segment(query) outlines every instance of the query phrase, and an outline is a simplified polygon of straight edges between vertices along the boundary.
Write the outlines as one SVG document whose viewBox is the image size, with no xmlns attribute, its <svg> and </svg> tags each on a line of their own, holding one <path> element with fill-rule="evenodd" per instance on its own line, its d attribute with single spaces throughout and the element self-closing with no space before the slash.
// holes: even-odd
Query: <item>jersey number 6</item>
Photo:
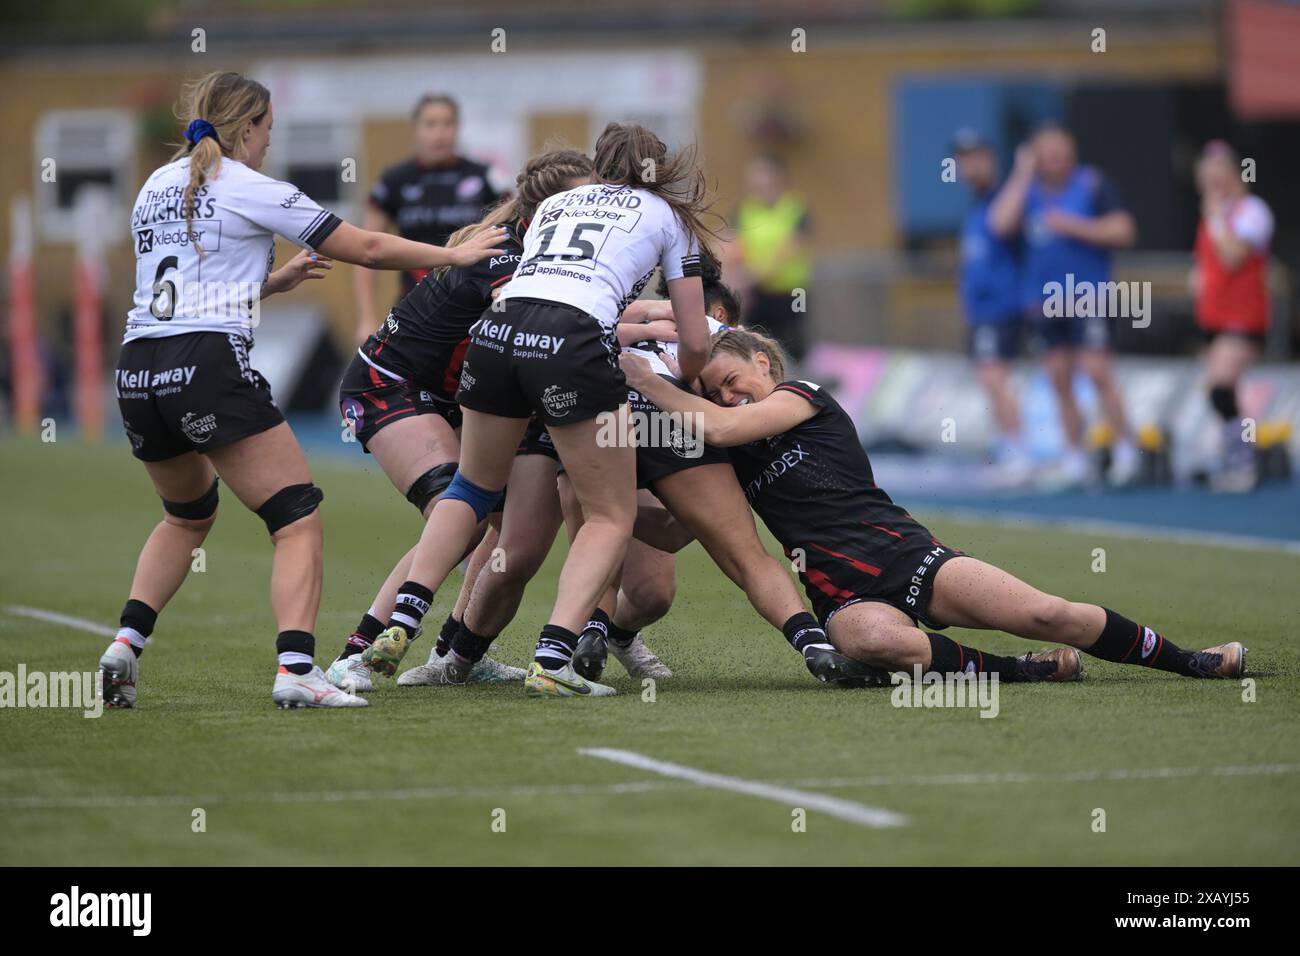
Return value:
<svg viewBox="0 0 1300 956">
<path fill-rule="evenodd" d="M 163 276 L 169 271 L 178 267 L 179 261 L 178 256 L 167 256 L 159 263 L 152 288 L 153 299 L 150 305 L 150 312 L 158 321 L 170 321 L 174 315 L 176 291 L 176 284 L 170 280 L 164 280 Z"/>
</svg>

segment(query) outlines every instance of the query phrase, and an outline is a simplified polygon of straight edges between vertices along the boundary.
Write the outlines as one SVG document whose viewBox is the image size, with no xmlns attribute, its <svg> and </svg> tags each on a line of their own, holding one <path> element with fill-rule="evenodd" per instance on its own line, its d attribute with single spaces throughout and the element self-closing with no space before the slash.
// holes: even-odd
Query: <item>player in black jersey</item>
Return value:
<svg viewBox="0 0 1300 956">
<path fill-rule="evenodd" d="M 588 156 L 573 150 L 554 150 L 530 159 L 517 179 L 517 197 L 501 202 L 484 221 L 452 235 L 447 247 L 453 248 L 484 230 L 505 224 L 510 231 L 500 254 L 467 267 L 436 270 L 425 276 L 358 350 L 343 377 L 339 397 L 341 414 L 366 452 L 372 453 L 396 488 L 425 516 L 455 475 L 459 453 L 460 410 L 455 401 L 471 326 L 492 304 L 494 293 L 509 281 L 520 258 L 520 238 L 539 201 L 586 181 L 593 169 Z M 328 674 L 339 687 L 349 680 L 359 691 L 369 688 L 371 668 L 391 676 L 398 661 L 369 650 L 391 611 L 398 588 L 408 575 L 412 554 L 408 551 L 394 568 Z M 549 457 L 547 462 L 518 463 L 522 473 L 511 475 L 517 500 L 533 499 L 539 483 L 554 497 L 555 456 L 540 425 L 530 428 L 519 448 L 520 455 Z M 529 526 L 517 523 L 514 540 L 506 543 L 520 570 L 529 563 L 521 554 L 541 552 L 535 559 L 539 566 L 552 541 L 521 540 Z M 523 672 L 488 661 L 480 669 L 486 679 L 522 679 Z"/>
<path fill-rule="evenodd" d="M 488 166 L 458 155 L 459 107 L 455 100 L 446 95 L 430 94 L 419 99 L 412 113 L 412 133 L 414 156 L 385 170 L 371 189 L 363 227 L 377 231 L 395 230 L 404 238 L 443 246 L 454 232 L 480 220 L 488 209 L 502 198 L 490 181 Z M 364 341 L 377 324 L 374 308 L 374 276 L 366 269 L 355 271 L 355 288 L 358 312 L 357 341 Z M 409 295 L 426 273 L 423 269 L 403 271 L 401 295 Z"/>
<path fill-rule="evenodd" d="M 786 636 L 818 680 L 857 687 L 866 679 L 881 677 L 834 652 L 823 629 L 807 612 L 786 570 L 764 549 L 725 449 L 704 446 L 695 436 L 682 443 L 651 441 L 637 447 L 638 522 L 618 579 L 606 590 L 574 651 L 574 669 L 588 680 L 599 680 L 611 651 L 633 678 L 668 678 L 673 673 L 645 644 L 639 631 L 668 614 L 676 593 L 676 551 L 697 538 L 718 567 L 745 592 L 756 611 Z M 680 388 L 673 344 L 676 331 L 663 277 L 657 289 L 662 301 L 643 299 L 629 305 L 619 326 L 620 342 L 637 353 L 658 355 L 659 375 Z M 707 259 L 701 267 L 706 313 L 711 328 L 735 325 L 741 312 L 736 294 L 721 281 L 718 266 Z M 582 524 L 582 511 L 563 476 L 559 485 L 570 538 Z M 629 391 L 629 408 L 653 421 L 664 413 L 637 392 Z M 648 427 L 647 435 L 662 431 Z"/>
<path fill-rule="evenodd" d="M 1239 677 L 1244 671 L 1245 648 L 1237 641 L 1194 652 L 1181 649 L 1156 632 L 1101 606 L 1074 602 L 1039 591 L 1005 571 L 942 544 L 874 483 L 871 466 L 850 417 L 829 394 L 813 383 L 785 380 L 780 348 L 764 335 L 731 329 L 716 335 L 700 381 L 712 403 L 666 383 L 642 360 L 626 355 L 621 358 L 629 383 L 665 409 L 702 414 L 705 441 L 732 449 L 733 462 L 747 498 L 798 568 L 807 594 L 836 647 L 856 660 L 892 670 L 919 668 L 932 673 L 989 672 L 1009 681 L 1074 680 L 1082 674 L 1078 649 L 1105 660 L 1151 667 L 1191 677 Z M 1032 640 L 1070 645 L 1017 658 L 996 656 L 925 631 L 919 625 L 940 629 L 949 626 L 999 630 Z"/>
</svg>

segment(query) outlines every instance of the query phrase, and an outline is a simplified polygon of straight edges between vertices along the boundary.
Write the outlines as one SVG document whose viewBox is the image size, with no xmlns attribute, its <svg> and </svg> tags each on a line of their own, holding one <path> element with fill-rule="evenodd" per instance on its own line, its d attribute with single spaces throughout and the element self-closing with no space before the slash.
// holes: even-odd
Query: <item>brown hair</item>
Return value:
<svg viewBox="0 0 1300 956">
<path fill-rule="evenodd" d="M 417 101 L 412 111 L 411 118 L 413 123 L 418 120 L 424 109 L 431 105 L 445 105 L 451 110 L 454 122 L 459 122 L 460 111 L 458 103 L 451 95 L 440 93 L 426 93 Z"/>
<path fill-rule="evenodd" d="M 703 224 L 702 217 L 712 212 L 706 198 L 707 188 L 704 175 L 697 163 L 697 149 L 692 145 L 670 155 L 662 140 L 646 127 L 636 124 L 609 123 L 596 141 L 594 159 L 596 178 L 605 184 L 643 189 L 658 196 L 670 205 L 681 224 L 696 241 L 702 259 L 714 263 L 718 262 L 707 240 L 717 238 L 716 232 Z"/>
<path fill-rule="evenodd" d="M 785 379 L 785 363 L 782 348 L 778 342 L 759 330 L 733 328 L 719 330 L 711 339 L 710 359 L 719 354 L 731 354 L 751 362 L 758 353 L 764 353 L 769 361 L 772 376 L 775 382 L 779 383 Z"/>
<path fill-rule="evenodd" d="M 184 86 L 176 114 L 186 125 L 197 119 L 205 120 L 215 128 L 216 138 L 204 137 L 196 143 L 179 144 L 172 161 L 188 155 L 190 159 L 189 179 L 184 191 L 182 204 L 188 232 L 192 230 L 197 189 L 219 174 L 222 157 L 241 159 L 243 155 L 242 133 L 246 123 L 259 123 L 270 107 L 270 94 L 265 86 L 236 72 L 225 71 L 211 73 Z M 196 240 L 194 244 L 200 256 L 205 253 Z"/>
<path fill-rule="evenodd" d="M 569 148 L 554 148 L 531 157 L 517 176 L 514 194 L 495 205 L 481 221 L 464 227 L 453 233 L 446 242 L 446 248 L 459 246 L 484 230 L 499 225 L 531 220 L 538 206 L 549 197 L 569 189 L 574 179 L 591 176 L 593 172 L 592 161 L 582 152 Z M 436 271 L 446 272 L 447 265 Z"/>
</svg>

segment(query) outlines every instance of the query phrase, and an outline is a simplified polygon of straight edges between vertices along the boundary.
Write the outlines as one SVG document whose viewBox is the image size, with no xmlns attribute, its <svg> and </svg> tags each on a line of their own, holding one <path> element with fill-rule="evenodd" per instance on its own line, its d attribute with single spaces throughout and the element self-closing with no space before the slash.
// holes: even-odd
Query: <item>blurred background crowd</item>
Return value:
<svg viewBox="0 0 1300 956">
<path fill-rule="evenodd" d="M 996 485 L 1048 467 L 1057 483 L 1196 477 L 1209 469 L 1253 488 L 1259 461 L 1223 460 L 1246 415 L 1269 426 L 1259 440 L 1285 449 L 1300 424 L 1300 310 L 1293 278 L 1300 263 L 1300 184 L 1290 170 L 1300 142 L 1300 5 L 1282 0 L 677 0 L 556 0 L 469 5 L 455 0 L 106 0 L 90 5 L 54 1 L 6 10 L 0 49 L 0 117 L 6 130 L 0 174 L 0 246 L 9 252 L 0 398 L 7 423 L 26 397 L 26 416 L 78 417 L 85 433 L 97 432 L 94 407 L 77 396 L 113 358 L 135 282 L 128 212 L 145 174 L 167 160 L 179 134 L 171 111 L 181 80 L 217 69 L 237 69 L 268 85 L 277 107 L 268 168 L 351 222 L 438 242 L 510 188 L 521 161 L 548 142 L 589 146 L 608 120 L 645 122 L 673 147 L 697 144 L 716 194 L 725 278 L 742 299 L 745 318 L 779 336 L 803 372 L 835 387 L 870 446 L 978 456 Z M 255 357 L 287 412 L 326 414 L 348 353 L 416 278 L 345 268 L 264 309 Z M 1063 278 L 1140 284 L 1144 314 L 1044 324 L 1043 285 Z M 40 368 L 15 368 L 14 330 L 31 327 Z"/>
</svg>

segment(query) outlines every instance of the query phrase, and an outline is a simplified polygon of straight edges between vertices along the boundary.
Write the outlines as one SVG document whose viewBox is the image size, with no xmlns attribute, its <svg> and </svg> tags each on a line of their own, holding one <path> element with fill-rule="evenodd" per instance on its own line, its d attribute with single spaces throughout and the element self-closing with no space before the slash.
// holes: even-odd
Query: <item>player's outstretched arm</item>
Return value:
<svg viewBox="0 0 1300 956">
<path fill-rule="evenodd" d="M 685 391 L 657 375 L 643 358 L 625 353 L 619 358 L 627 379 L 628 387 L 640 393 L 664 411 L 699 415 L 704 442 L 719 447 L 731 447 L 782 434 L 811 417 L 818 410 L 811 403 L 792 392 L 781 390 L 775 391 L 761 401 L 737 406 L 721 406 Z"/>
<path fill-rule="evenodd" d="M 367 231 L 342 222 L 320 245 L 319 250 L 331 258 L 373 269 L 407 270 L 470 265 L 490 256 L 504 253 L 500 245 L 506 234 L 506 227 L 502 226 L 484 230 L 462 244 L 450 249 L 405 239 L 388 233 Z"/>
</svg>

